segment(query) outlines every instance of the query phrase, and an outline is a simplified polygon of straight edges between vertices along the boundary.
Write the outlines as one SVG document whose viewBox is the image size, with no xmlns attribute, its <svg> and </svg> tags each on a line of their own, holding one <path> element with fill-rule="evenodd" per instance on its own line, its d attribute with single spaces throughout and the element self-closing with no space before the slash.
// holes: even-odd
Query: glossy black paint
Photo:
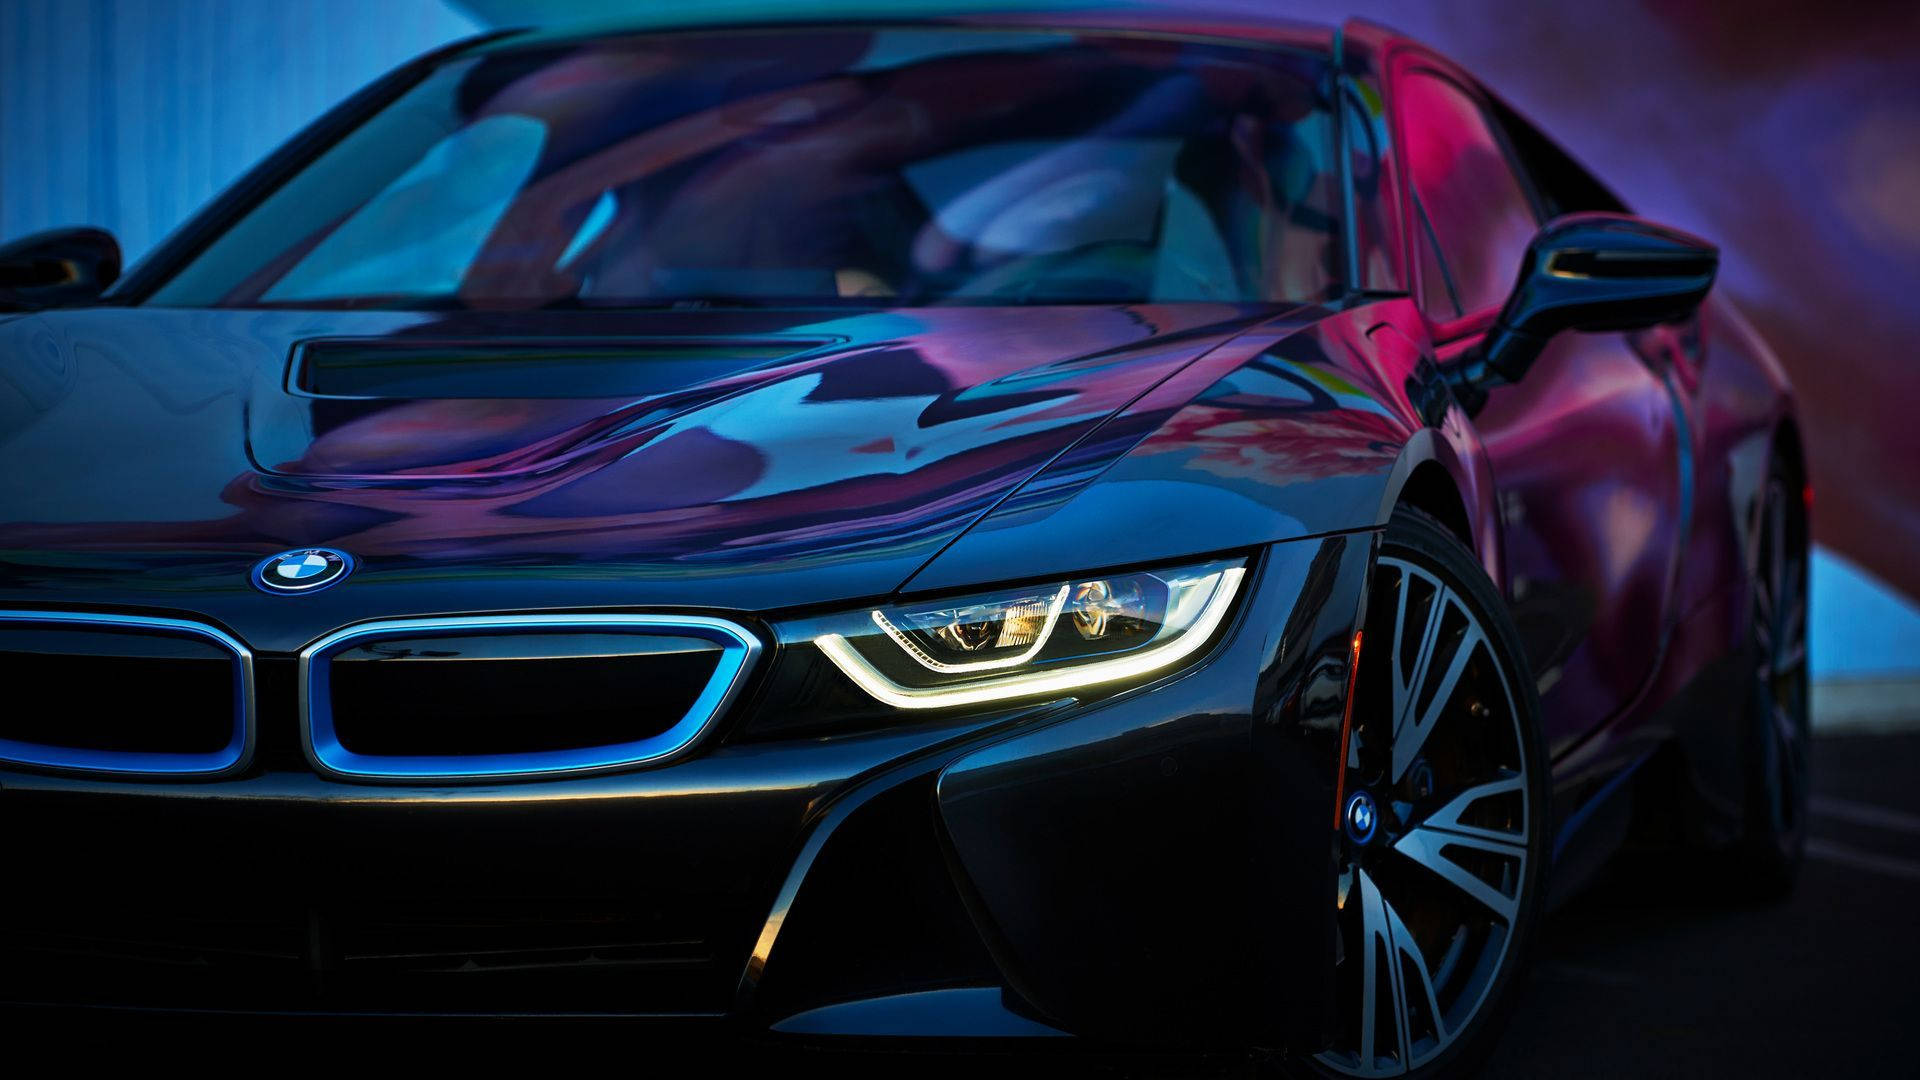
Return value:
<svg viewBox="0 0 1920 1080">
<path fill-rule="evenodd" d="M 0 349 L 15 359 L 0 374 L 14 389 L 0 401 L 0 502 L 11 510 L 0 526 L 0 597 L 15 603 L 92 603 L 201 612 L 265 651 L 291 652 L 331 629 L 366 619 L 484 611 L 656 607 L 769 612 L 887 595 L 925 567 L 974 522 L 1148 388 L 1277 313 L 1249 305 L 1092 308 L 708 311 L 528 315 L 199 311 L 105 308 L 28 316 L 0 324 Z M 531 339 L 521 357 L 618 337 L 641 349 L 716 338 L 752 347 L 645 366 L 648 393 L 638 397 L 479 397 L 336 400 L 289 389 L 289 369 L 303 342 L 347 338 L 413 355 L 413 344 L 476 338 Z M 244 580 L 258 559 L 287 549 L 324 546 L 348 551 L 358 564 L 347 582 L 309 596 L 262 598 Z M 1202 552 L 1258 541 L 1242 531 L 1226 542 L 1195 528 L 1184 539 Z M 798 353 L 766 360 L 765 341 L 791 339 Z"/>
<path fill-rule="evenodd" d="M 1639 330 L 1692 317 L 1709 292 L 1718 270 L 1718 248 L 1696 237 L 1622 214 L 1591 212 L 1565 216 L 1544 226 L 1529 245 L 1516 285 L 1476 355 L 1463 362 L 1456 386 L 1475 412 L 1485 393 L 1477 384 L 1491 378 L 1518 383 L 1555 336 L 1568 331 Z"/>
<path fill-rule="evenodd" d="M 273 941 L 265 984 L 15 980 L 0 997 L 107 996 L 118 1003 L 319 1009 L 589 1010 L 730 1018 L 744 1030 L 849 1031 L 969 1035 L 1059 1031 L 1130 1042 L 1316 1045 L 1327 1025 L 1340 709 L 1378 532 L 1398 502 L 1415 502 L 1454 528 L 1510 602 L 1542 686 L 1560 820 L 1604 824 L 1630 770 L 1665 749 L 1721 803 L 1732 738 L 1705 709 L 1742 643 L 1757 478 L 1794 438 L 1790 392 L 1762 343 L 1717 299 L 1685 323 L 1634 335 L 1564 332 L 1470 416 L 1456 375 L 1491 335 L 1541 332 L 1569 303 L 1549 280 L 1496 331 L 1494 311 L 1438 323 L 1420 308 L 1393 91 L 1398 63 L 1444 61 L 1377 27 L 1322 28 L 1053 11 L 992 21 L 1233 37 L 1335 56 L 1343 73 L 1353 230 L 1347 295 L 1323 304 L 1138 304 L 1016 309 L 868 308 L 509 313 L 165 310 L 138 301 L 300 161 L 437 61 L 413 64 L 323 120 L 188 227 L 97 308 L 0 319 L 0 605 L 175 614 L 221 626 L 258 652 L 258 744 L 237 775 L 203 783 L 147 782 L 19 769 L 0 772 L 0 817 L 12 834 L 5 932 L 50 941 L 49 921 L 184 934 L 214 912 Z M 534 782 L 369 785 L 316 775 L 302 752 L 295 653 L 336 630 L 376 619 L 462 614 L 635 611 L 720 613 L 761 635 L 769 655 L 737 709 L 671 766 Z M 1258 574 L 1200 664 L 1136 686 L 956 715 L 792 717 L 800 698 L 776 682 L 782 620 L 875 602 L 1216 556 L 1248 556 Z M 501 939 L 555 978 L 474 990 L 392 966 L 407 936 L 441 940 L 449 967 Z M 246 582 L 260 557 L 321 544 L 353 554 L 353 576 L 312 597 L 265 596 Z M 937 947 L 827 919 L 878 895 L 925 898 Z M 1688 248 L 1689 239 L 1617 218 L 1554 229 L 1523 283 L 1572 243 Z M 622 961 L 613 978 L 570 985 L 559 960 L 600 949 Z M 859 950 L 916 958 L 895 986 L 847 959 Z M 902 844 L 897 877 L 854 857 L 871 835 Z M 562 377 L 527 379 L 529 365 L 559 358 Z M 529 922 L 562 940 L 519 942 Z"/>
<path fill-rule="evenodd" d="M 46 886 L 6 897 L 5 925 L 45 935 L 55 913 L 107 927 L 192 921 L 194 911 L 245 910 L 249 920 L 324 928 L 314 945 L 299 944 L 257 997 L 217 979 L 62 988 L 116 1005 L 300 1008 L 442 1008 L 550 1011 L 573 1002 L 399 971 L 385 986 L 371 976 L 360 922 L 376 911 L 431 913 L 446 927 L 483 922 L 504 910 L 645 913 L 665 942 L 696 934 L 701 948 L 691 983 L 634 977 L 630 996 L 601 1002 L 618 1011 L 673 1014 L 724 1012 L 771 1024 L 756 998 L 764 973 L 781 968 L 788 912 L 805 888 L 865 892 L 871 882 L 815 875 L 814 858 L 871 803 L 908 788 L 932 793 L 976 930 L 1031 1016 L 1091 1021 L 1080 962 L 1104 953 L 1101 1000 L 1151 1001 L 1200 974 L 1218 980 L 1216 1004 L 1256 986 L 1278 993 L 1325 948 L 1319 917 L 1279 921 L 1257 951 L 1237 950 L 1233 968 L 1189 947 L 1189 925 L 1110 898 L 1084 934 L 1032 937 L 1033 918 L 1091 901 L 1105 874 L 1118 874 L 1162 903 L 1179 900 L 1227 936 L 1223 914 L 1292 908 L 1312 917 L 1332 888 L 1328 812 L 1339 684 L 1366 545 L 1337 538 L 1279 547 L 1264 561 L 1260 583 L 1203 668 L 1245 678 L 1175 676 L 1101 701 L 1065 702 L 832 738 L 755 743 L 723 731 L 719 744 L 670 768 L 541 783 L 364 787 L 275 767 L 214 784 L 128 784 L 66 776 L 6 773 L 4 807 L 11 818 L 60 822 L 15 846 L 8 863 Z M 1153 829 L 1134 843 L 1187 851 L 1178 862 L 1121 860 L 1099 870 L 1085 850 L 1111 843 L 1111 813 Z M 1064 891 L 1034 891 L 1047 879 L 980 828 L 1014 814 Z M 1131 1034 L 1102 1020 L 1086 1031 L 1126 1041 L 1184 1041 L 1202 1011 L 1190 1007 Z M 1251 848 L 1280 843 L 1321 857 L 1273 881 L 1249 878 Z M 1102 764 L 1085 775 L 1085 792 L 1046 795 L 1050 753 Z M 809 1003 L 807 984 L 832 972 L 789 966 L 780 1002 Z M 164 878 L 175 884 L 162 896 L 131 902 L 113 882 Z M 1263 766 L 1277 764 L 1296 782 L 1275 807 Z M 296 976 L 311 963 L 340 974 L 328 985 L 304 986 Z M 1246 753 L 1258 710 L 1263 724 L 1261 766 Z M 1168 784 L 1197 796 L 1182 813 L 1170 813 Z M 1289 1025 L 1314 1024 L 1311 1010 L 1289 1014 Z M 746 715 L 780 707 L 762 696 Z M 1246 817 L 1256 801 L 1272 816 Z"/>
<path fill-rule="evenodd" d="M 67 306 L 96 300 L 120 275 L 122 260 L 119 242 L 108 232 L 92 227 L 72 227 L 45 231 L 0 244 L 0 312 Z"/>
<path fill-rule="evenodd" d="M 1163 1042 L 1194 1038 L 1229 1043 L 1251 1031 L 1281 1042 L 1312 1041 L 1326 1020 L 1320 977 L 1331 961 L 1334 771 L 1349 647 L 1371 551 L 1371 536 L 1356 534 L 1275 547 L 1261 569 L 1261 583 L 1236 635 L 1210 660 L 1205 677 L 1188 676 L 1177 713 L 1146 697 L 1130 697 L 1013 736 L 957 760 L 939 776 L 939 811 L 1012 987 L 1066 1029 L 1119 1041 Z M 1110 848 L 1115 835 L 1128 837 L 1124 849 Z"/>
</svg>

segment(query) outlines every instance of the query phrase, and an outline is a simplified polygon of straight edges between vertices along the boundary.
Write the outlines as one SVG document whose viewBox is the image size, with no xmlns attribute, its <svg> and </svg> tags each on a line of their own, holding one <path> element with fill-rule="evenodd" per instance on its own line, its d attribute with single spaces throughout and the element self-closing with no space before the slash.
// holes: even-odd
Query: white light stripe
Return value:
<svg viewBox="0 0 1920 1080">
<path fill-rule="evenodd" d="M 1815 836 L 1806 841 L 1805 854 L 1809 857 L 1855 869 L 1910 881 L 1920 881 L 1920 861 L 1853 848 Z"/>
<path fill-rule="evenodd" d="M 880 610 L 872 610 L 872 619 L 893 641 L 923 666 L 936 672 L 952 674 L 1001 669 L 1016 666 L 1026 662 L 1039 653 L 1049 639 L 1064 607 L 1071 585 L 1062 585 L 1051 604 L 1044 627 L 1029 648 L 1016 656 L 959 664 L 948 664 L 929 656 L 895 627 Z"/>
<path fill-rule="evenodd" d="M 1897 809 L 1815 795 L 1809 801 L 1810 808 L 1815 816 L 1830 818 L 1847 823 L 1920 835 L 1920 816 Z"/>
<path fill-rule="evenodd" d="M 1222 570 L 1213 593 L 1199 617 L 1181 633 L 1159 645 L 1134 654 L 1063 670 L 998 678 L 980 683 L 931 688 L 908 688 L 894 682 L 867 661 L 840 634 L 824 634 L 814 639 L 814 643 L 839 669 L 875 699 L 905 710 L 951 707 L 1008 699 L 1059 693 L 1083 687 L 1136 677 L 1172 666 L 1204 645 L 1226 617 L 1245 572 L 1241 566 Z"/>
</svg>

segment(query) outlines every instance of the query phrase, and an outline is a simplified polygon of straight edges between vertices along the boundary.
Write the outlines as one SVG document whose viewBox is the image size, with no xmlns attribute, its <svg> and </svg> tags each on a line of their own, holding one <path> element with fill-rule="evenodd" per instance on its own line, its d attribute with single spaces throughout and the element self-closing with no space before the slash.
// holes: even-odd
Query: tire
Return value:
<svg viewBox="0 0 1920 1080">
<path fill-rule="evenodd" d="M 1728 853 L 1721 880 L 1737 899 L 1778 899 L 1790 893 L 1803 861 L 1807 834 L 1810 744 L 1809 682 L 1807 664 L 1808 532 L 1798 496 L 1800 489 L 1776 455 L 1762 496 L 1749 632 L 1754 674 L 1742 732 L 1746 824 L 1743 836 Z"/>
<path fill-rule="evenodd" d="M 1370 586 L 1342 801 L 1334 1037 L 1331 1047 L 1291 1069 L 1310 1076 L 1467 1076 L 1480 1066 L 1500 1034 L 1521 983 L 1543 907 L 1551 831 L 1548 775 L 1536 692 L 1505 604 L 1471 552 L 1434 518 L 1403 507 L 1390 520 Z"/>
</svg>

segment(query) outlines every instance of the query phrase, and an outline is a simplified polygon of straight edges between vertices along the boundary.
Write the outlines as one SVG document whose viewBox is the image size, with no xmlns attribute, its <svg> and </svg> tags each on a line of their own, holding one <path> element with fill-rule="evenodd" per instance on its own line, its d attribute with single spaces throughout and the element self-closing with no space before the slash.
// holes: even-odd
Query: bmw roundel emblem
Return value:
<svg viewBox="0 0 1920 1080">
<path fill-rule="evenodd" d="M 337 583 L 353 569 L 353 558 L 345 552 L 328 548 L 305 548 L 283 552 L 270 557 L 257 564 L 252 573 L 252 582 L 266 592 L 278 594 L 295 594 L 313 592 Z"/>
<path fill-rule="evenodd" d="M 1371 796 L 1365 792 L 1357 792 L 1349 799 L 1345 813 L 1345 822 L 1349 836 L 1355 843 L 1364 845 L 1371 840 L 1377 828 L 1378 818 L 1376 806 Z"/>
</svg>

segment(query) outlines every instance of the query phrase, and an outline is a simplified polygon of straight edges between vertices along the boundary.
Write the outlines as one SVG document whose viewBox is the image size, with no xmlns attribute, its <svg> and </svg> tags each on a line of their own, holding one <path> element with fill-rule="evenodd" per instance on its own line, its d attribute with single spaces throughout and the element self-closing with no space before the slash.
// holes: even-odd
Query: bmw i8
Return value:
<svg viewBox="0 0 1920 1080">
<path fill-rule="evenodd" d="M 1631 835 L 1655 832 L 1722 878 L 1759 893 L 1790 885 L 1805 835 L 1807 481 L 1790 386 L 1762 341 L 1712 289 L 1720 253 L 1706 240 L 1648 221 L 1471 73 L 1394 32 L 1149 7 L 962 13 L 795 24 L 714 21 L 496 33 L 420 58 L 321 117 L 129 270 L 105 233 L 62 229 L 0 248 L 0 815 L 7 837 L 0 917 L 0 999 L 165 1010 L 625 1015 L 776 1040 L 1080 1040 L 1090 1045 L 1236 1048 L 1308 1075 L 1433 1077 L 1469 1070 L 1495 1040 L 1542 918 Z"/>
</svg>

